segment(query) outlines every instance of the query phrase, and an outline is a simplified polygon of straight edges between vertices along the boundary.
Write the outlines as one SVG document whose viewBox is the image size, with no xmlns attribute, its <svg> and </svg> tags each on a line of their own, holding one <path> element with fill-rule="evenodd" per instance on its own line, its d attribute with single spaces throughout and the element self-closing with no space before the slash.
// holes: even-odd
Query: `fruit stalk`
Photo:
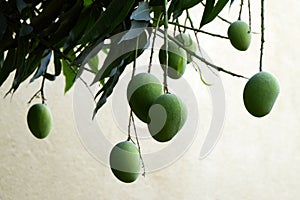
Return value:
<svg viewBox="0 0 300 200">
<path fill-rule="evenodd" d="M 165 51 L 168 52 L 168 32 L 167 34 L 168 28 L 168 18 L 167 7 L 168 1 L 166 0 L 164 0 L 164 39 Z M 167 82 L 168 59 L 168 53 L 166 53 L 166 65 L 164 71 L 164 92 L 167 93 L 168 93 Z"/>
<path fill-rule="evenodd" d="M 264 0 L 261 0 L 261 41 L 260 56 L 260 60 L 259 71 L 262 71 L 262 67 L 263 53 L 265 39 L 264 38 L 264 29 L 265 31 L 264 24 Z"/>
</svg>

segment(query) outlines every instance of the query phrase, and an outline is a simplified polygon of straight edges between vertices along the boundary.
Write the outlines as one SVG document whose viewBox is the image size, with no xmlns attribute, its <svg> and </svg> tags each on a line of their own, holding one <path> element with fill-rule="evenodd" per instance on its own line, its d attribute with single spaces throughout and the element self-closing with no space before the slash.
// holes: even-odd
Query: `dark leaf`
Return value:
<svg viewBox="0 0 300 200">
<path fill-rule="evenodd" d="M 168 15 L 173 17 L 173 20 L 175 20 L 181 15 L 184 10 L 191 8 L 203 1 L 204 0 L 173 0 L 170 5 L 168 11 Z"/>
<path fill-rule="evenodd" d="M 23 9 L 27 7 L 27 4 L 22 0 L 16 0 L 16 5 L 18 9 L 19 12 L 21 13 Z"/>
<path fill-rule="evenodd" d="M 7 26 L 7 22 L 6 18 L 0 10 L 0 40 L 1 40 L 6 31 Z"/>
<path fill-rule="evenodd" d="M 3 84 L 9 75 L 16 67 L 15 62 L 14 64 L 16 51 L 15 49 L 10 49 L 7 54 L 4 61 L 2 68 L 0 70 L 0 87 Z"/>
<path fill-rule="evenodd" d="M 76 3 L 67 11 L 60 16 L 59 22 L 60 24 L 56 31 L 53 33 L 49 40 L 52 45 L 59 48 L 61 46 L 56 44 L 62 41 L 62 40 L 66 41 L 67 37 L 72 29 L 76 23 L 80 15 L 81 9 L 83 8 L 83 4 L 82 0 L 76 0 Z"/>
<path fill-rule="evenodd" d="M 25 45 L 24 41 L 19 38 L 18 41 L 18 46 L 17 51 L 15 55 L 15 65 L 17 69 L 14 79 L 13 83 L 12 88 L 14 91 L 18 88 L 20 84 L 23 80 L 22 79 L 25 69 Z"/>
<path fill-rule="evenodd" d="M 99 81 L 104 83 L 103 87 L 97 93 L 95 98 L 101 94 L 101 96 L 99 100 L 96 105 L 96 107 L 94 110 L 93 119 L 99 109 L 105 104 L 109 96 L 112 94 L 113 90 L 117 83 L 121 74 L 122 74 L 127 65 L 134 61 L 136 52 L 137 51 L 133 50 L 125 54 L 120 58 L 115 60 L 113 66 L 117 66 L 110 71 L 115 71 L 111 74 L 113 74 L 105 84 L 103 80 Z M 140 48 L 140 46 L 145 47 L 147 44 L 147 39 L 146 34 L 142 34 L 140 37 L 139 42 L 140 40 L 137 53 L 139 54 L 136 56 L 140 56 L 143 52 L 145 48 Z M 143 35 L 146 38 L 142 38 Z"/>
<path fill-rule="evenodd" d="M 49 49 L 48 49 L 44 51 L 44 56 L 41 60 L 40 66 L 39 67 L 35 74 L 31 79 L 30 82 L 32 82 L 36 79 L 43 75 L 47 70 L 48 65 L 50 61 L 52 55 L 52 51 Z"/>
<path fill-rule="evenodd" d="M 144 49 L 146 46 L 148 42 L 148 38 L 146 32 L 144 31 L 139 37 L 139 42 L 137 47 L 137 40 L 136 38 L 129 40 L 123 41 L 119 43 L 119 42 L 118 38 L 122 36 L 120 34 L 116 36 L 112 39 L 114 42 L 111 46 L 110 50 L 102 66 L 96 75 L 94 80 L 92 84 L 93 84 L 111 75 L 111 71 L 115 68 L 118 67 L 123 59 L 126 59 L 133 56 L 133 58 L 134 58 L 136 47 L 139 49 Z M 132 59 L 130 62 L 133 61 Z"/>
<path fill-rule="evenodd" d="M 207 0 L 206 3 L 205 8 L 200 25 L 200 27 L 205 26 L 203 25 L 207 24 L 215 19 L 218 15 L 223 9 L 225 7 L 229 0 L 218 0 L 218 1 L 214 7 L 215 0 Z"/>
<path fill-rule="evenodd" d="M 123 64 L 124 62 L 123 66 L 118 69 L 114 76 L 113 76 L 107 81 L 103 87 L 106 89 L 102 89 L 99 91 L 103 92 L 99 100 L 98 101 L 94 110 L 93 117 L 94 118 L 97 112 L 106 102 L 108 97 L 112 94 L 113 90 L 116 85 L 118 81 L 120 76 L 124 70 L 127 64 L 126 65 L 124 61 Z"/>
<path fill-rule="evenodd" d="M 163 6 L 164 5 L 164 1 L 162 0 L 150 0 L 149 5 L 150 6 Z M 171 0 L 167 0 L 169 1 Z"/>
<path fill-rule="evenodd" d="M 119 0 L 112 0 L 106 10 L 101 14 L 100 18 L 96 21 L 94 25 L 80 40 L 80 42 L 85 43 L 87 43 L 96 40 L 100 41 L 104 39 L 114 28 L 122 22 L 132 8 L 134 4 L 135 0 L 127 0 L 126 3 L 122 3 L 121 4 Z"/>
<path fill-rule="evenodd" d="M 33 28 L 29 25 L 24 23 L 21 25 L 20 34 L 19 32 L 20 37 L 25 36 L 29 34 L 33 31 Z"/>
<path fill-rule="evenodd" d="M 55 74 L 53 75 L 58 76 L 59 76 L 61 72 L 62 68 L 62 64 L 61 63 L 60 58 L 55 52 L 54 54 L 54 64 Z"/>
<path fill-rule="evenodd" d="M 73 28 L 69 33 L 69 35 L 64 46 L 64 53 L 67 54 L 68 54 L 76 45 L 81 44 L 77 41 L 82 37 L 86 30 L 89 30 L 99 16 L 100 15 L 98 14 L 102 12 L 96 12 L 94 11 L 93 7 L 89 7 L 91 8 L 83 9 L 83 10 L 79 17 L 77 22 Z"/>
</svg>

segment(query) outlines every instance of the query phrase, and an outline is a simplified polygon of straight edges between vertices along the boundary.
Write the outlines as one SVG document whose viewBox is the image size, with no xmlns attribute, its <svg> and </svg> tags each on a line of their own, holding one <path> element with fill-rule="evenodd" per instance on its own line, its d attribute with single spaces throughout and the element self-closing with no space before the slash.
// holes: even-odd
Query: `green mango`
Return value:
<svg viewBox="0 0 300 200">
<path fill-rule="evenodd" d="M 52 126 L 52 117 L 51 113 L 49 109 L 46 105 L 42 104 L 36 104 L 31 107 L 30 108 L 27 115 L 27 123 L 30 130 L 33 135 L 37 138 L 42 139 L 46 137 L 47 137 L 51 130 Z"/>
<path fill-rule="evenodd" d="M 160 142 L 165 142 L 171 140 L 177 133 L 181 129 L 185 122 L 187 117 L 187 109 L 186 107 L 180 98 L 173 94 L 164 94 L 157 98 L 149 110 L 149 116 L 150 122 L 148 125 L 148 129 L 150 133 L 154 139 Z"/>
<path fill-rule="evenodd" d="M 189 34 L 183 33 L 181 33 L 177 35 L 176 34 L 175 39 L 176 39 L 181 43 L 185 46 L 184 47 L 191 51 L 191 52 L 195 53 L 197 50 L 197 45 L 194 41 Z M 188 64 L 192 61 L 192 57 L 191 54 L 187 53 L 187 64 Z"/>
<path fill-rule="evenodd" d="M 274 104 L 280 92 L 279 83 L 275 76 L 267 72 L 262 71 L 256 74 L 252 77 L 250 78 L 246 84 L 244 89 L 243 96 L 244 104 L 248 112 L 252 115 L 256 117 L 262 117 L 266 115 L 271 111 Z"/>
<path fill-rule="evenodd" d="M 184 73 L 186 68 L 187 62 L 187 54 L 185 50 L 172 41 L 168 41 L 168 68 L 167 72 L 169 77 L 173 79 L 179 79 Z M 165 69 L 166 63 L 166 54 L 165 45 L 162 45 L 162 46 L 159 51 L 159 60 L 162 68 Z"/>
<path fill-rule="evenodd" d="M 149 73 L 139 73 L 132 78 L 128 85 L 127 90 L 127 98 L 130 106 L 132 110 L 139 119 L 144 122 L 147 123 L 148 117 L 148 111 L 150 107 L 156 98 L 158 98 L 162 93 L 163 95 L 163 87 L 159 80 L 153 75 Z"/>
<path fill-rule="evenodd" d="M 249 48 L 251 41 L 251 34 L 250 29 L 247 23 L 246 23 L 243 21 L 239 20 L 234 22 L 229 26 L 228 31 L 228 36 L 231 43 L 235 48 L 241 51 L 245 51 Z"/>
<path fill-rule="evenodd" d="M 138 177 L 140 173 L 140 168 L 141 168 L 139 151 L 135 144 L 129 141 L 123 141 L 114 146 L 110 154 L 110 166 L 112 171 L 116 178 L 123 182 L 128 183 L 134 182 Z"/>
</svg>

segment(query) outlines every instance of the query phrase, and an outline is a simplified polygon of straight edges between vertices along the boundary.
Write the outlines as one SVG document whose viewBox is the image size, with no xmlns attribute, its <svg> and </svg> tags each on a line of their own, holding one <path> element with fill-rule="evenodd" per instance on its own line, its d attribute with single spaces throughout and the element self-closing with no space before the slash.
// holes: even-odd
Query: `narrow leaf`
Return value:
<svg viewBox="0 0 300 200">
<path fill-rule="evenodd" d="M 54 54 L 54 64 L 55 74 L 53 75 L 58 76 L 59 76 L 61 72 L 62 68 L 62 64 L 61 63 L 60 58 L 55 52 Z"/>
<path fill-rule="evenodd" d="M 207 0 L 203 16 L 201 22 L 200 27 L 205 26 L 203 25 L 207 24 L 215 19 L 218 15 L 223 9 L 225 7 L 229 0 L 219 0 L 213 8 L 210 6 L 213 6 L 214 2 L 214 0 Z"/>
<path fill-rule="evenodd" d="M 62 63 L 63 69 L 63 73 L 65 77 L 65 88 L 64 92 L 66 93 L 73 85 L 74 84 L 77 73 L 77 67 L 69 65 L 67 62 L 68 61 L 63 60 Z"/>
<path fill-rule="evenodd" d="M 200 26 L 201 27 L 209 22 L 208 21 L 208 20 L 212 11 L 214 6 L 215 0 L 206 0 L 205 8 L 203 14 L 201 21 Z"/>
<path fill-rule="evenodd" d="M 3 66 L 0 70 L 0 87 L 3 84 L 11 72 L 15 69 L 16 69 L 16 66 L 14 62 L 15 57 L 15 53 L 16 53 L 15 49 L 10 49 L 7 54 L 4 61 Z"/>
<path fill-rule="evenodd" d="M 48 49 L 44 51 L 44 55 L 45 55 L 42 59 L 39 67 L 35 74 L 31 79 L 30 82 L 32 82 L 36 79 L 43 75 L 47 70 L 48 65 L 50 61 L 52 55 L 52 51 L 49 49 Z"/>
<path fill-rule="evenodd" d="M 149 7 L 148 2 L 139 2 L 138 8 L 132 13 L 130 18 L 131 20 L 144 21 L 150 21 L 151 19 L 150 15 L 150 11 Z"/>
<path fill-rule="evenodd" d="M 19 12 L 21 13 L 23 9 L 27 7 L 27 4 L 22 0 L 16 0 L 16 5 L 18 9 Z"/>
<path fill-rule="evenodd" d="M 149 23 L 144 21 L 137 21 L 133 20 L 132 22 L 131 20 L 131 27 L 127 33 L 126 31 L 126 34 L 121 38 L 120 42 L 127 40 L 130 40 L 136 38 L 142 33 L 143 33 L 146 28 L 147 28 Z"/>
<path fill-rule="evenodd" d="M 33 31 L 33 28 L 29 25 L 25 23 L 24 22 L 21 26 L 20 33 L 18 34 L 22 37 L 23 36 L 25 36 L 29 34 Z"/>
<path fill-rule="evenodd" d="M 119 0 L 112 0 L 106 10 L 102 13 L 100 17 L 95 23 L 93 27 L 81 38 L 79 42 L 83 43 L 87 43 L 93 41 L 97 39 L 103 40 L 117 25 L 121 23 L 128 14 L 132 7 L 133 7 L 135 0 L 127 0 L 126 3 L 122 3 L 121 4 Z"/>
<path fill-rule="evenodd" d="M 0 40 L 1 40 L 6 31 L 7 26 L 7 22 L 6 18 L 0 10 Z"/>
<path fill-rule="evenodd" d="M 204 0 L 174 0 L 176 1 L 172 1 L 168 10 L 168 13 L 170 17 L 172 13 L 173 20 L 175 20 L 179 17 L 180 17 L 184 10 L 191 8 L 203 1 Z"/>
<path fill-rule="evenodd" d="M 89 58 L 88 64 L 91 70 L 95 73 L 99 72 L 98 71 L 99 60 L 98 55 L 95 55 L 95 56 L 90 59 Z"/>
</svg>

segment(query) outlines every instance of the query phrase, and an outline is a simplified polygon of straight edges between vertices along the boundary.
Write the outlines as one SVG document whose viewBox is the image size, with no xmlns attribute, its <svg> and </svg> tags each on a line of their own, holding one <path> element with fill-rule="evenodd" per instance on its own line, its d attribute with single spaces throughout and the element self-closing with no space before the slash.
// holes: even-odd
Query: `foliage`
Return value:
<svg viewBox="0 0 300 200">
<path fill-rule="evenodd" d="M 80 76 L 86 63 L 96 75 L 94 83 L 101 81 L 102 85 L 95 97 L 100 96 L 96 106 L 95 113 L 100 109 L 112 92 L 126 66 L 135 60 L 135 51 L 130 52 L 123 55 L 116 52 L 125 45 L 136 45 L 137 37 L 141 48 L 136 56 L 143 54 L 143 48 L 147 46 L 147 39 L 144 29 L 150 26 L 157 25 L 158 16 L 163 16 L 165 2 L 161 0 L 151 0 L 143 1 L 129 0 L 125 1 L 113 0 L 75 0 L 61 1 L 29 0 L 2 0 L 0 6 L 0 86 L 6 81 L 9 75 L 14 73 L 13 82 L 9 91 L 15 92 L 22 83 L 30 76 L 30 82 L 40 78 L 52 81 L 63 72 L 66 80 L 65 93 L 71 88 L 76 78 Z M 200 27 L 213 21 L 229 1 L 225 0 L 206 0 L 204 5 L 203 0 L 169 0 L 167 9 L 168 17 L 174 22 L 188 9 L 201 4 L 205 6 Z M 109 63 L 104 72 L 97 66 L 99 61 L 94 58 L 98 51 L 104 48 L 103 42 L 107 38 L 123 31 L 129 31 L 117 40 L 112 42 L 109 48 L 107 60 L 116 55 L 122 55 L 112 62 L 103 62 Z M 54 74 L 48 72 L 48 65 L 52 58 L 54 62 Z M 140 28 L 138 32 L 136 28 Z"/>
</svg>

